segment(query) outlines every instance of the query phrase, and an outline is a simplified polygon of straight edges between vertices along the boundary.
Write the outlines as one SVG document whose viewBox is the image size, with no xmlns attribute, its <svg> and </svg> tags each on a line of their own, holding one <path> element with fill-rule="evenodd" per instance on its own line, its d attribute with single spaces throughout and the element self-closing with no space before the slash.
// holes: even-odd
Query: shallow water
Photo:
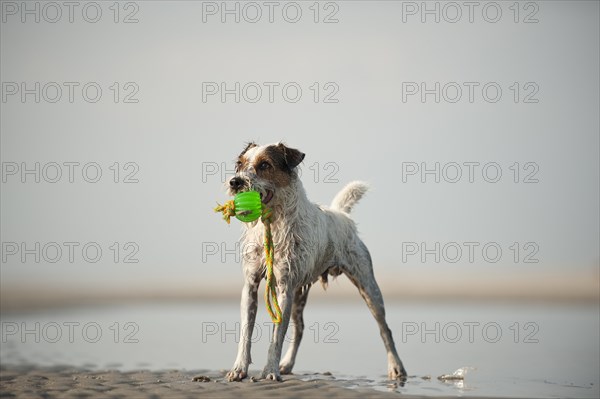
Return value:
<svg viewBox="0 0 600 399">
<path fill-rule="evenodd" d="M 599 397 L 600 376 L 599 311 L 598 306 L 545 304 L 541 305 L 459 304 L 387 303 L 387 316 L 401 357 L 411 377 L 404 386 L 396 386 L 386 379 L 387 368 L 386 355 L 376 325 L 364 304 L 359 301 L 327 303 L 320 300 L 309 304 L 305 316 L 306 329 L 295 368 L 296 374 L 307 373 L 306 379 L 316 378 L 314 373 L 330 372 L 347 386 L 369 386 L 379 390 L 395 390 L 402 393 L 432 396 L 453 395 L 463 396 L 550 397 Z M 67 365 L 96 369 L 150 369 L 225 370 L 231 366 L 235 357 L 240 327 L 237 300 L 225 303 L 149 303 L 121 306 L 77 308 L 22 314 L 3 314 L 0 359 L 3 366 L 32 364 L 42 366 Z M 272 326 L 261 306 L 253 338 L 253 370 L 259 370 L 264 365 Z M 437 380 L 438 375 L 449 374 L 463 366 L 473 367 L 462 382 L 444 382 Z"/>
</svg>

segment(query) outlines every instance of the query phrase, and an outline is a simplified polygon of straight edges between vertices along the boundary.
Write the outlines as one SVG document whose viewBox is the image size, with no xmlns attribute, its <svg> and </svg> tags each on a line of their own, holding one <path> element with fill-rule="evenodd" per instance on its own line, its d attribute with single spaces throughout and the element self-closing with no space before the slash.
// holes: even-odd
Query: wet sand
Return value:
<svg viewBox="0 0 600 399">
<path fill-rule="evenodd" d="M 241 382 L 227 382 L 224 378 L 224 371 L 203 371 L 193 372 L 173 370 L 156 372 L 144 370 L 127 372 L 113 371 L 92 371 L 60 366 L 50 368 L 28 367 L 6 367 L 0 368 L 0 397 L 7 398 L 15 397 L 23 398 L 184 398 L 208 397 L 229 398 L 316 398 L 320 397 L 337 398 L 397 398 L 400 393 L 392 392 L 394 384 L 390 384 L 390 392 L 378 391 L 366 388 L 356 388 L 355 381 L 338 379 L 334 375 L 321 374 L 284 376 L 283 382 L 245 380 Z M 421 397 L 401 395 L 406 398 L 416 398 Z"/>
<path fill-rule="evenodd" d="M 389 322 L 411 376 L 405 386 L 396 386 L 386 379 L 385 353 L 368 309 L 357 298 L 355 303 L 311 303 L 310 318 L 294 375 L 284 377 L 283 384 L 266 381 L 234 383 L 224 381 L 225 370 L 234 358 L 238 342 L 239 307 L 232 303 L 206 303 L 197 301 L 167 304 L 155 303 L 56 309 L 25 313 L 0 313 L 3 335 L 0 353 L 0 397 L 266 397 L 425 397 L 598 398 L 598 306 L 576 304 L 480 304 L 448 303 L 422 304 L 389 302 L 387 307 Z M 251 376 L 261 375 L 258 368 L 265 364 L 270 339 L 268 317 L 261 313 L 254 338 Z M 462 382 L 440 381 L 436 378 L 466 366 L 473 368 Z M 486 324 L 495 325 L 497 335 L 484 334 Z M 464 325 L 475 322 L 479 325 L 471 334 Z M 420 329 L 420 333 L 408 334 L 407 326 Z M 192 381 L 196 375 L 207 376 L 209 380 Z M 96 326 L 86 330 L 85 325 Z M 436 324 L 440 333 L 434 333 Z"/>
</svg>

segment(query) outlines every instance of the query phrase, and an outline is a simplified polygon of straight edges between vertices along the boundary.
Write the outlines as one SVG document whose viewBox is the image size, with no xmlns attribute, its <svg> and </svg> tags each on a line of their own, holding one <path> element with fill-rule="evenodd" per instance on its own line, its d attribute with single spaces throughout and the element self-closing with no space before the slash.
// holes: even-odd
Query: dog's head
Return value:
<svg viewBox="0 0 600 399">
<path fill-rule="evenodd" d="M 282 143 L 273 144 L 261 146 L 250 142 L 238 157 L 235 170 L 236 174 L 228 182 L 230 196 L 241 192 L 252 190 L 259 192 L 263 203 L 267 204 L 278 199 L 278 192 L 287 187 L 297 178 L 296 168 L 304 158 L 305 154 L 295 149 L 290 148 Z"/>
</svg>

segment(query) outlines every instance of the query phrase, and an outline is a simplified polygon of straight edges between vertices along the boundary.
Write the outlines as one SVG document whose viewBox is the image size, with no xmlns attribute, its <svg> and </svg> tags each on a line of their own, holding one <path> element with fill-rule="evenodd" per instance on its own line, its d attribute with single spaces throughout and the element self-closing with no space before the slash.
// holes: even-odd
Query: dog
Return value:
<svg viewBox="0 0 600 399">
<path fill-rule="evenodd" d="M 259 192 L 263 204 L 272 210 L 272 232 L 275 251 L 273 267 L 282 319 L 275 327 L 273 338 L 268 351 L 267 363 L 262 373 L 261 379 L 281 381 L 281 374 L 291 374 L 304 329 L 303 312 L 311 286 L 319 280 L 326 289 L 329 275 L 336 276 L 344 273 L 358 289 L 378 324 L 388 358 L 388 378 L 393 379 L 405 379 L 407 374 L 397 353 L 391 332 L 386 322 L 383 298 L 374 276 L 370 254 L 366 246 L 358 236 L 356 226 L 349 214 L 354 206 L 369 188 L 364 182 L 351 182 L 335 196 L 330 207 L 322 206 L 310 202 L 298 176 L 297 167 L 303 161 L 305 154 L 282 143 L 261 146 L 250 142 L 237 158 L 234 176 L 227 182 L 229 195 L 251 190 Z M 228 381 L 240 381 L 248 376 L 248 369 L 251 362 L 251 339 L 257 311 L 257 290 L 266 272 L 265 259 L 261 245 L 245 245 L 262 242 L 264 231 L 262 221 L 248 222 L 242 237 L 244 248 L 251 248 L 252 253 L 244 253 L 243 268 L 245 281 L 241 296 L 241 333 L 237 357 L 231 370 L 227 375 Z M 293 320 L 293 340 L 285 356 L 281 359 L 284 340 L 290 320 Z"/>
</svg>

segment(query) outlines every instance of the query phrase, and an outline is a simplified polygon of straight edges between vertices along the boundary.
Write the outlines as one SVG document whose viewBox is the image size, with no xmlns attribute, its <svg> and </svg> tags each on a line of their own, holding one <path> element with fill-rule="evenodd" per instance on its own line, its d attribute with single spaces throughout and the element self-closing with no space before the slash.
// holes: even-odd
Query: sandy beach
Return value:
<svg viewBox="0 0 600 399">
<path fill-rule="evenodd" d="M 276 397 L 280 398 L 325 397 L 460 397 L 547 398 L 557 397 L 598 398 L 598 380 L 597 305 L 577 303 L 527 304 L 403 303 L 390 301 L 387 308 L 391 327 L 410 376 L 403 387 L 387 380 L 385 356 L 376 327 L 357 297 L 355 302 L 311 303 L 309 322 L 293 375 L 284 376 L 284 382 L 246 380 L 240 383 L 230 383 L 223 378 L 235 356 L 238 340 L 239 307 L 230 301 L 215 303 L 196 301 L 173 303 L 143 303 L 47 309 L 27 312 L 3 312 L 0 317 L 3 336 L 0 354 L 0 397 L 50 398 L 59 397 L 113 398 L 145 397 Z M 261 312 L 254 337 L 253 362 L 249 375 L 257 377 L 265 363 L 270 339 L 270 325 Z M 439 381 L 438 376 L 452 373 L 464 367 L 471 369 L 462 381 Z M 565 370 L 563 360 L 577 359 Z"/>
<path fill-rule="evenodd" d="M 236 1 L 156 0 L 100 1 L 0 1 L 0 398 L 252 398 L 600 399 L 600 0 L 422 1 Z M 259 191 L 249 206 L 258 218 L 250 222 L 237 191 Z M 292 373 L 277 381 L 259 379 L 263 371 L 279 368 Z M 229 382 L 228 371 L 251 368 L 243 382 Z M 236 205 L 231 220 L 214 209 L 231 200 Z M 408 376 L 405 381 L 387 379 L 401 366 Z M 272 259 L 275 279 L 258 279 L 269 267 Z M 274 280 L 278 298 L 270 296 Z"/>
<path fill-rule="evenodd" d="M 58 366 L 50 368 L 24 367 L 0 368 L 0 397 L 7 398 L 138 398 L 189 398 L 202 397 L 235 398 L 260 398 L 264 397 L 283 398 L 313 398 L 318 397 L 341 398 L 398 398 L 398 392 L 392 392 L 395 387 L 392 383 L 388 392 L 356 387 L 354 381 L 337 379 L 332 375 L 323 374 L 286 376 L 282 382 L 246 380 L 240 383 L 229 383 L 224 378 L 224 371 L 203 371 L 193 372 L 173 370 L 159 372 L 143 370 L 127 372 L 112 371 L 89 371 L 67 367 Z M 420 396 L 406 396 L 402 396 L 415 398 Z"/>
</svg>

